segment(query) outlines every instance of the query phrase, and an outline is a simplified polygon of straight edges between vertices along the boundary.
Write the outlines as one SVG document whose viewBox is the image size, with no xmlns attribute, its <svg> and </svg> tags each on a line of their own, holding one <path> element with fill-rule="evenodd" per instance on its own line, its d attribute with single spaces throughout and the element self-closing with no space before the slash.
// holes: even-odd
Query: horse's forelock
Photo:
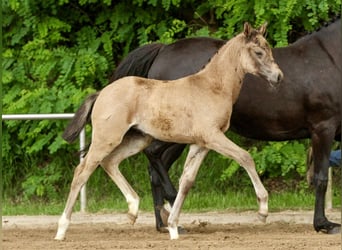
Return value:
<svg viewBox="0 0 342 250">
<path fill-rule="evenodd" d="M 246 37 L 246 41 L 247 43 L 250 42 L 257 43 L 255 44 L 260 45 L 259 40 L 259 38 L 258 37 L 263 35 L 258 31 L 259 30 L 253 29 L 249 34 L 248 36 L 244 36 Z"/>
</svg>

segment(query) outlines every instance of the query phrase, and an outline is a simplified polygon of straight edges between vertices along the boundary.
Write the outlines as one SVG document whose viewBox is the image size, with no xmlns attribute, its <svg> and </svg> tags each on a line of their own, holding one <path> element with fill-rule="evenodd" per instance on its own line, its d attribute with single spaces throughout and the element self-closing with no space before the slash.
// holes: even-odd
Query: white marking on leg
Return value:
<svg viewBox="0 0 342 250">
<path fill-rule="evenodd" d="M 263 186 L 258 188 L 262 189 L 260 191 L 259 189 L 257 193 L 259 205 L 259 210 L 258 212 L 260 216 L 259 217 L 260 220 L 264 222 L 266 222 L 266 219 L 268 215 L 268 193 L 266 189 L 265 190 Z"/>
<path fill-rule="evenodd" d="M 129 212 L 128 210 L 128 215 L 132 223 L 133 224 L 134 224 L 136 219 L 138 215 L 139 207 L 139 198 L 134 198 L 132 195 L 128 194 L 126 196 L 126 200 L 128 204 L 128 206 Z"/>
<path fill-rule="evenodd" d="M 186 160 L 181 178 L 180 177 L 179 190 L 176 199 L 172 207 L 168 221 L 168 228 L 171 240 L 177 239 L 179 238 L 178 227 L 178 221 L 181 209 L 183 205 L 185 198 L 193 184 L 197 175 L 200 166 L 203 160 L 208 153 L 208 149 L 199 146 L 194 144 L 190 146 L 188 155 Z"/>
<path fill-rule="evenodd" d="M 168 224 L 168 219 L 170 214 L 171 208 L 172 210 L 170 203 L 168 202 L 166 202 L 160 210 L 160 214 L 161 218 L 163 224 L 166 225 Z"/>
<path fill-rule="evenodd" d="M 177 225 L 173 225 L 175 226 L 168 226 L 169 234 L 170 234 L 170 238 L 171 240 L 175 240 L 179 238 L 178 229 Z"/>
<path fill-rule="evenodd" d="M 166 211 L 170 213 L 170 212 L 172 208 L 169 202 L 165 202 L 165 204 L 163 206 Z"/>
<path fill-rule="evenodd" d="M 70 222 L 69 218 L 68 220 L 65 213 L 63 211 L 63 213 L 60 219 L 59 218 L 58 226 L 58 230 L 56 236 L 55 235 L 55 240 L 64 240 L 65 238 L 65 234 L 69 226 Z"/>
</svg>

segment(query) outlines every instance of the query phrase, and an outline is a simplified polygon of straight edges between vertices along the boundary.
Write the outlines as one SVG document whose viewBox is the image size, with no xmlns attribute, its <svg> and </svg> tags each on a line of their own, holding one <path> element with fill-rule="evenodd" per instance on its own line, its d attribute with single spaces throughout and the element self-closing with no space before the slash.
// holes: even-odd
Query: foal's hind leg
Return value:
<svg viewBox="0 0 342 250">
<path fill-rule="evenodd" d="M 131 131 L 124 138 L 121 144 L 107 157 L 103 160 L 101 164 L 104 169 L 111 178 L 119 188 L 125 197 L 128 204 L 129 211 L 128 212 L 128 217 L 133 225 L 134 224 L 138 214 L 139 204 L 139 197 L 121 173 L 119 169 L 119 165 L 121 161 L 135 154 L 140 152 L 151 143 L 152 139 L 153 138 Z"/>
<path fill-rule="evenodd" d="M 210 137 L 210 141 L 207 141 L 206 146 L 211 149 L 227 157 L 231 158 L 239 163 L 247 172 L 253 184 L 257 197 L 259 205 L 259 218 L 263 221 L 265 221 L 268 214 L 268 194 L 261 181 L 256 171 L 255 164 L 250 154 L 246 151 L 241 148 L 231 141 L 222 133 L 218 132 Z"/>
<path fill-rule="evenodd" d="M 93 157 L 97 154 L 93 153 L 92 146 L 86 156 L 82 161 L 76 168 L 74 172 L 74 175 L 71 186 L 66 205 L 63 213 L 58 223 L 58 229 L 57 233 L 55 237 L 56 240 L 64 240 L 66 231 L 70 223 L 71 215 L 73 208 L 81 188 L 87 181 L 91 175 L 97 167 L 101 159 L 100 151 L 97 157 Z"/>
<path fill-rule="evenodd" d="M 58 240 L 62 240 L 65 238 L 65 234 L 70 222 L 73 207 L 76 201 L 78 195 L 82 186 L 86 183 L 90 176 L 94 171 L 103 159 L 108 156 L 121 141 L 120 134 L 118 136 L 113 133 L 111 135 L 101 134 L 100 132 L 94 136 L 94 131 L 97 131 L 95 127 L 93 127 L 93 140 L 88 152 L 83 161 L 79 164 L 75 170 L 74 175 L 69 194 L 65 208 L 63 213 L 58 223 L 58 230 L 55 239 Z"/>
</svg>

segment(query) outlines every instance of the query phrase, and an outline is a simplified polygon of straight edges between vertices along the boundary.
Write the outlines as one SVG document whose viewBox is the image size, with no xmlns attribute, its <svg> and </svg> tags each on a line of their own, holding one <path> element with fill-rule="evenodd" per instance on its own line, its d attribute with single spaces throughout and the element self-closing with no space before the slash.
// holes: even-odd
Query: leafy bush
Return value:
<svg viewBox="0 0 342 250">
<path fill-rule="evenodd" d="M 283 177 L 286 179 L 297 178 L 300 176 L 305 176 L 306 170 L 306 146 L 304 142 L 292 141 L 287 141 L 285 142 L 271 142 L 263 143 L 261 147 L 252 146 L 249 150 L 255 162 L 257 171 L 260 176 L 266 178 Z M 221 176 L 221 180 L 228 180 L 234 176 L 241 167 L 234 161 L 230 164 L 229 168 L 224 170 Z"/>
<path fill-rule="evenodd" d="M 4 114 L 37 113 L 55 113 L 74 112 L 85 97 L 106 85 L 110 76 L 118 63 L 128 52 L 141 45 L 156 41 L 169 43 L 177 39 L 190 36 L 208 35 L 225 39 L 229 38 L 241 30 L 244 21 L 248 21 L 257 26 L 267 20 L 269 24 L 269 39 L 274 46 L 286 45 L 289 37 L 294 37 L 293 32 L 311 31 L 318 27 L 331 16 L 340 11 L 341 0 L 313 0 L 303 1 L 297 0 L 245 1 L 235 0 L 229 1 L 215 0 L 203 1 L 185 0 L 137 0 L 131 1 L 83 0 L 74 1 L 66 0 L 48 0 L 44 1 L 26 0 L 9 0 L 2 3 L 3 19 L 3 50 L 2 54 L 3 110 Z M 66 125 L 66 121 L 5 121 L 3 125 L 2 147 L 4 190 L 6 195 L 15 195 L 24 192 L 23 196 L 29 198 L 35 196 L 45 198 L 55 191 L 64 188 L 65 183 L 70 183 L 72 172 L 70 165 L 75 165 L 79 157 L 71 156 L 70 151 L 77 151 L 77 145 L 68 145 L 59 137 Z M 268 160 L 277 164 L 277 159 L 271 160 L 269 152 L 273 151 L 271 144 L 265 150 Z M 295 163 L 288 162 L 289 167 Z"/>
</svg>

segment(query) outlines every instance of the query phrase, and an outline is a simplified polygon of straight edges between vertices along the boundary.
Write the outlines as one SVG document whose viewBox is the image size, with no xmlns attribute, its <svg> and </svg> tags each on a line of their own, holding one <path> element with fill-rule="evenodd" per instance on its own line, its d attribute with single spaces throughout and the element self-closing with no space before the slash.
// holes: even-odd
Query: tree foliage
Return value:
<svg viewBox="0 0 342 250">
<path fill-rule="evenodd" d="M 240 32 L 244 22 L 249 20 L 255 27 L 269 21 L 268 40 L 275 46 L 283 46 L 303 33 L 317 28 L 331 16 L 340 11 L 342 0 L 260 0 L 256 1 L 238 0 L 208 0 L 204 1 L 156 0 L 111 1 L 107 0 L 47 0 L 43 1 L 31 0 L 6 0 L 2 2 L 3 20 L 3 51 L 2 55 L 3 111 L 6 114 L 37 113 L 55 113 L 74 112 L 85 96 L 106 85 L 110 76 L 118 63 L 128 52 L 141 45 L 157 41 L 168 43 L 180 38 L 192 36 L 210 36 L 227 39 Z M 3 123 L 2 153 L 4 162 L 3 167 L 5 193 L 24 181 L 22 188 L 32 194 L 43 196 L 52 191 L 44 190 L 37 181 L 46 185 L 46 181 L 55 186 L 61 185 L 60 177 L 61 173 L 70 172 L 70 162 L 77 162 L 69 153 L 71 148 L 59 137 L 65 126 L 65 121 L 7 121 Z M 47 175 L 55 175 L 59 177 L 46 180 L 40 177 L 36 179 L 31 176 L 43 176 L 41 170 Z M 34 190 L 27 190 L 29 186 L 37 186 Z"/>
</svg>

